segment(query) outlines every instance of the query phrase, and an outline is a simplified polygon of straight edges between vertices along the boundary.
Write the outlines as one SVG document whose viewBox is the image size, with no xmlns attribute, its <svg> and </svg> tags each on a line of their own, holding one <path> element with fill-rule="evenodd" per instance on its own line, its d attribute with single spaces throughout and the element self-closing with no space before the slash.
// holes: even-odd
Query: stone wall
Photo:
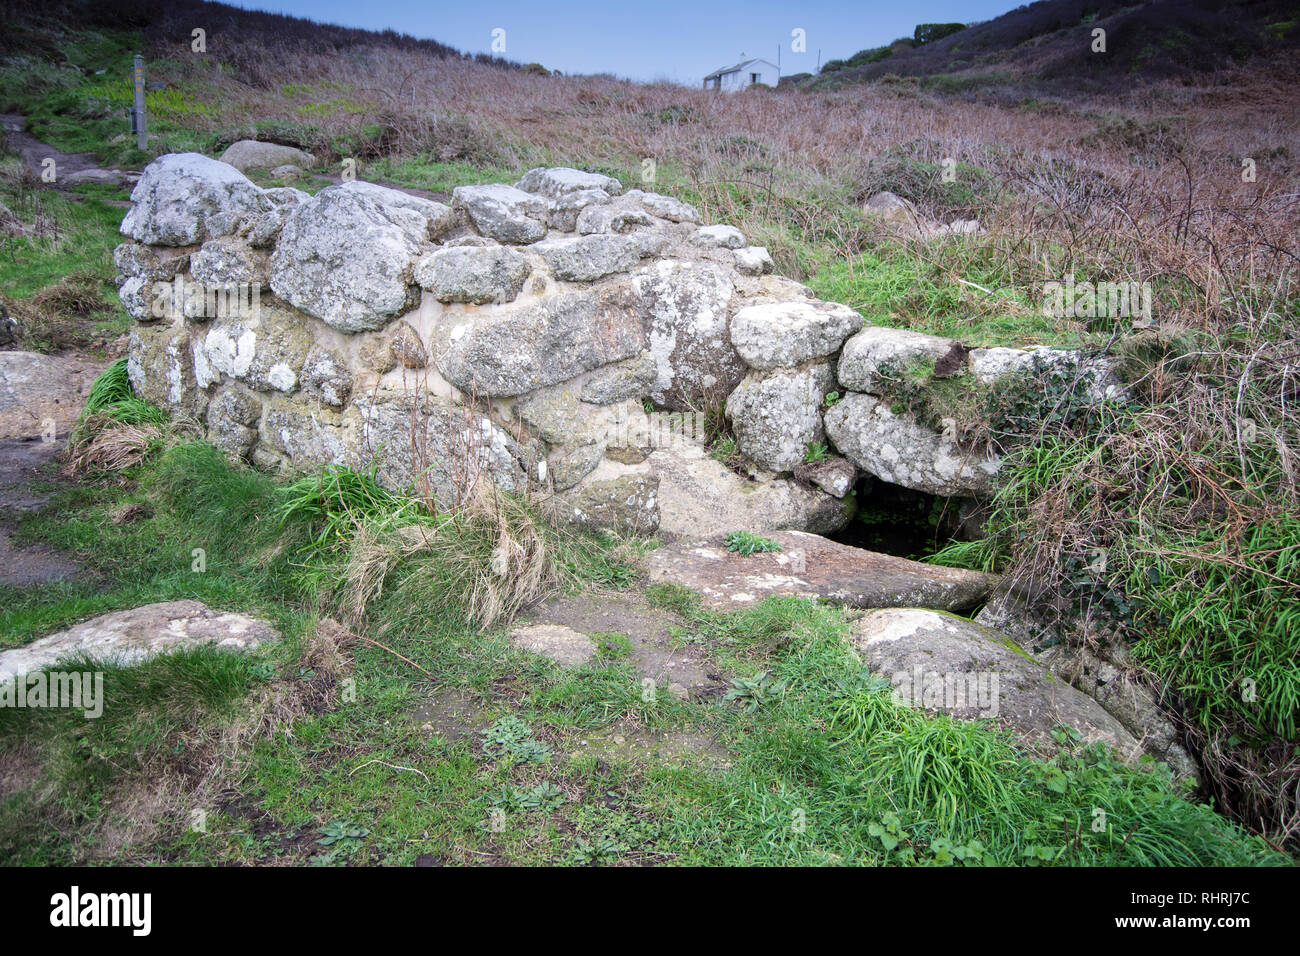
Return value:
<svg viewBox="0 0 1300 956">
<path fill-rule="evenodd" d="M 145 169 L 120 230 L 129 238 L 115 251 L 122 303 L 135 319 L 128 357 L 132 383 L 142 398 L 203 423 L 211 441 L 256 465 L 308 470 L 328 461 L 362 469 L 375 460 L 381 480 L 395 488 L 417 480 L 447 499 L 475 475 L 487 475 L 504 489 L 538 491 L 558 512 L 579 524 L 694 535 L 734 529 L 832 531 L 851 517 L 850 490 L 858 468 L 896 484 L 939 494 L 980 495 L 990 490 L 998 461 L 967 452 L 874 395 L 874 375 L 884 359 L 948 352 L 947 340 L 870 326 L 846 306 L 818 301 L 802 284 L 771 274 L 771 258 L 730 225 L 701 225 L 698 210 L 673 198 L 624 187 L 610 177 L 563 168 L 533 169 L 518 184 L 459 187 L 448 205 L 360 181 L 331 186 L 312 196 L 293 188 L 261 189 L 228 164 L 191 153 L 163 156 Z M 743 478 L 706 455 L 698 410 L 723 403 L 751 475 Z M 965 360 L 982 380 L 1022 368 L 1034 360 L 1033 350 L 976 349 Z M 809 442 L 826 442 L 844 456 L 793 478 Z M 1053 352 L 1051 361 L 1080 361 L 1073 353 Z"/>
</svg>

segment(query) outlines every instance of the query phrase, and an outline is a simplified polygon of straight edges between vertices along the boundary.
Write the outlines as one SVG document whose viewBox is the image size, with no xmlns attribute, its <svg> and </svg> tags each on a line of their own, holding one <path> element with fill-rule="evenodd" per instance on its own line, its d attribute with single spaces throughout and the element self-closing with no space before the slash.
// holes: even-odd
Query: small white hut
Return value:
<svg viewBox="0 0 1300 956">
<path fill-rule="evenodd" d="M 705 77 L 703 83 L 704 89 L 732 92 L 758 84 L 774 87 L 778 84 L 780 74 L 777 66 L 763 59 L 754 58 L 717 70 Z"/>
</svg>

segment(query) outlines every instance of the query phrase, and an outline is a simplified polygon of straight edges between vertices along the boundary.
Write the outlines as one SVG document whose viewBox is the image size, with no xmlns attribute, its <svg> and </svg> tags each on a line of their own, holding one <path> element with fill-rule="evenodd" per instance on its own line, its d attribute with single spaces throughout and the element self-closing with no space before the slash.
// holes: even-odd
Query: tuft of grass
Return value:
<svg viewBox="0 0 1300 956">
<path fill-rule="evenodd" d="M 770 539 L 743 530 L 729 533 L 724 539 L 724 545 L 727 550 L 735 552 L 747 557 L 760 552 L 778 552 L 783 549 L 780 544 Z"/>
</svg>

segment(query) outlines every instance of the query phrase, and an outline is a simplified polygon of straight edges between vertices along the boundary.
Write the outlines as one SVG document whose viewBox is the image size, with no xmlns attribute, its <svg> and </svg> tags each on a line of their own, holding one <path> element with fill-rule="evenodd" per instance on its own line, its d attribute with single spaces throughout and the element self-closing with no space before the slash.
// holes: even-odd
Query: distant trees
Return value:
<svg viewBox="0 0 1300 956">
<path fill-rule="evenodd" d="M 915 44 L 920 45 L 935 41 L 964 29 L 966 25 L 962 23 L 923 23 L 916 26 L 914 34 Z"/>
</svg>

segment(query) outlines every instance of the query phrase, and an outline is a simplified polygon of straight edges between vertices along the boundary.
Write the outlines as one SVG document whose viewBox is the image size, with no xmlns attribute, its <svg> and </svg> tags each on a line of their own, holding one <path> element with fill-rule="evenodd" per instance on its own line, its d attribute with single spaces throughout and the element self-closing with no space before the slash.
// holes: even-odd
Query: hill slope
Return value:
<svg viewBox="0 0 1300 956">
<path fill-rule="evenodd" d="M 814 90 L 877 80 L 887 76 L 946 77 L 950 86 L 1034 85 L 1057 91 L 1112 92 L 1155 80 L 1186 77 L 1216 69 L 1293 55 L 1300 42 L 1300 5 L 1293 0 L 1159 0 L 1136 4 L 1128 0 L 1042 0 L 917 47 L 902 43 L 875 51 L 876 61 L 825 71 L 803 83 Z M 1093 52 L 1094 31 L 1105 30 L 1105 52 Z"/>
</svg>

